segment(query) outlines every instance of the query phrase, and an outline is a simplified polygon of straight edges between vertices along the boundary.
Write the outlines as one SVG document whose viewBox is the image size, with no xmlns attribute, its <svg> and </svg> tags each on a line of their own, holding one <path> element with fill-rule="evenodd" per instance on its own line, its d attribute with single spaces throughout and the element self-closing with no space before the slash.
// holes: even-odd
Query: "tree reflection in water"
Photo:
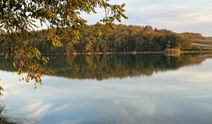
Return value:
<svg viewBox="0 0 212 124">
<path fill-rule="evenodd" d="M 75 79 L 92 79 L 101 80 L 113 78 L 123 78 L 127 77 L 146 76 L 150 76 L 155 73 L 178 69 L 182 67 L 197 64 L 199 64 L 207 58 L 212 56 L 210 55 L 192 54 L 186 54 L 179 56 L 174 56 L 168 57 L 164 55 L 92 55 L 88 56 L 82 55 L 75 55 L 77 56 L 71 55 L 69 56 L 65 55 L 61 55 L 51 54 L 47 56 L 51 59 L 46 67 L 49 72 L 49 76 L 50 75 Z M 0 59 L 0 70 L 11 71 L 16 71 L 16 70 L 8 60 Z"/>
<path fill-rule="evenodd" d="M 202 55 L 183 55 L 175 57 L 169 57 L 162 55 L 106 55 L 76 56 L 59 56 L 51 55 L 50 57 L 50 61 L 47 67 L 51 72 L 52 75 L 75 79 L 90 79 L 101 80 L 113 78 L 124 78 L 129 77 L 146 76 L 150 76 L 155 73 L 163 71 L 174 70 L 178 69 L 181 67 L 197 64 L 199 64 L 205 60 L 208 56 Z"/>
</svg>

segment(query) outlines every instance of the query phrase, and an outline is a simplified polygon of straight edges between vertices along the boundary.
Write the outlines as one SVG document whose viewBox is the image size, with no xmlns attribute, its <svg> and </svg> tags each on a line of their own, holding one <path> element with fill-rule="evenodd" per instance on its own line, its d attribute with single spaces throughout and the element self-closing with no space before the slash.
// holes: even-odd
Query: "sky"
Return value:
<svg viewBox="0 0 212 124">
<path fill-rule="evenodd" d="M 152 25 L 153 27 L 167 29 L 177 32 L 198 32 L 206 36 L 212 36 L 212 29 L 209 27 L 212 27 L 212 0 L 111 0 L 112 3 L 125 3 L 126 5 L 125 10 L 126 8 L 126 15 L 130 18 L 122 21 L 122 24 L 135 25 Z M 103 16 L 103 13 L 100 11 L 98 14 L 94 15 L 86 15 L 85 17 L 88 21 L 89 24 L 94 24 L 97 20 Z"/>
</svg>

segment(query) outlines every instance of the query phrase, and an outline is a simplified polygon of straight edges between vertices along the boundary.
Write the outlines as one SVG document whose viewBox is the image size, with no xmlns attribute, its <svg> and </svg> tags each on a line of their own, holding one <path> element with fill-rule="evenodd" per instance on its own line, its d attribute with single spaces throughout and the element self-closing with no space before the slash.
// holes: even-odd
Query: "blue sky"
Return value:
<svg viewBox="0 0 212 124">
<path fill-rule="evenodd" d="M 212 0 L 110 0 L 114 3 L 125 3 L 126 5 L 126 13 L 129 18 L 128 20 L 123 20 L 122 24 L 123 22 L 124 24 L 137 25 L 151 25 L 158 28 L 164 28 L 172 30 L 178 32 L 199 32 L 207 36 L 212 36 L 212 29 L 209 27 L 212 27 Z M 103 16 L 103 13 L 101 11 L 96 16 L 92 15 L 88 16 L 86 16 L 86 19 L 88 19 L 88 23 L 95 23 L 97 19 Z"/>
</svg>

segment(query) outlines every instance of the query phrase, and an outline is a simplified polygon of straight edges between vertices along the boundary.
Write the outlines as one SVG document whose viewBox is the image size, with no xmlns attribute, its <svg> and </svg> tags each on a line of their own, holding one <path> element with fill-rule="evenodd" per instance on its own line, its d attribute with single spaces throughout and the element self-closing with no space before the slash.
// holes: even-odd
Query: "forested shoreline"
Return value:
<svg viewBox="0 0 212 124">
<path fill-rule="evenodd" d="M 209 49 L 203 46 L 206 44 L 199 46 L 200 43 L 208 43 L 212 44 L 211 38 L 205 37 L 198 33 L 188 33 L 190 32 L 182 33 L 177 33 L 164 29 L 160 29 L 154 28 L 148 25 L 146 26 L 118 25 L 114 25 L 108 29 L 108 25 L 98 24 L 86 26 L 78 32 L 80 34 L 78 39 L 70 41 L 73 35 L 70 28 L 55 29 L 55 33 L 59 36 L 52 40 L 60 40 L 62 44 L 58 44 L 55 41 L 54 47 L 51 46 L 48 37 L 51 32 L 48 30 L 44 30 L 40 31 L 32 32 L 31 31 L 32 37 L 29 41 L 32 46 L 35 47 L 43 53 L 59 53 L 82 54 L 125 54 L 130 53 L 134 54 L 141 53 L 160 53 L 167 49 L 178 49 L 182 51 L 192 51 L 207 50 Z M 7 44 L 3 43 L 1 45 L 1 49 L 4 49 Z"/>
<path fill-rule="evenodd" d="M 43 52 L 48 53 L 49 51 L 56 52 L 81 53 L 111 54 L 112 53 L 123 53 L 123 54 L 131 52 L 131 53 L 148 52 L 153 52 L 151 53 L 162 51 L 169 48 L 175 48 L 184 51 L 200 50 L 197 46 L 192 46 L 192 42 L 196 40 L 203 40 L 207 39 L 207 38 L 198 33 L 177 33 L 164 29 L 160 29 L 154 28 L 150 26 L 136 26 L 118 25 L 114 25 L 114 29 L 107 28 L 107 25 L 96 24 L 96 25 L 87 26 L 87 27 L 80 31 L 80 40 L 76 42 L 67 42 L 65 39 L 61 38 L 63 43 L 63 47 L 55 49 L 54 50 L 50 47 L 48 48 L 45 42 L 39 43 L 35 45 Z M 61 29 L 66 32 L 67 29 Z M 42 32 L 40 32 L 42 36 Z M 62 31 L 57 31 L 60 32 Z"/>
</svg>

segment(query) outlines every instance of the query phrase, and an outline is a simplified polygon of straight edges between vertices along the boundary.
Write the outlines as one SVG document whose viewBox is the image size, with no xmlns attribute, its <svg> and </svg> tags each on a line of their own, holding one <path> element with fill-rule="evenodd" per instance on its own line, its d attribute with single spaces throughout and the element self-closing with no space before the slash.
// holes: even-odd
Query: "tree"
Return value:
<svg viewBox="0 0 212 124">
<path fill-rule="evenodd" d="M 96 8 L 100 8 L 104 9 L 105 13 L 105 17 L 102 19 L 100 19 L 100 22 L 106 24 L 110 24 L 115 21 L 121 21 L 122 18 L 127 18 L 124 13 L 124 4 L 120 5 L 112 4 L 107 0 L 2 0 L 0 3 L 0 28 L 1 32 L 0 35 L 1 39 L 0 44 L 6 46 L 2 53 L 5 57 L 13 60 L 13 65 L 19 69 L 19 74 L 23 72 L 23 71 L 27 71 L 28 73 L 26 80 L 34 79 L 38 82 L 41 82 L 41 77 L 46 71 L 44 67 L 48 59 L 42 55 L 40 51 L 35 47 L 32 46 L 33 42 L 36 42 L 35 35 L 32 31 L 42 25 L 46 24 L 48 28 L 47 38 L 48 44 L 52 47 L 59 47 L 63 46 L 61 39 L 69 39 L 69 41 L 66 45 L 72 48 L 73 44 L 79 40 L 79 30 L 86 25 L 86 20 L 81 17 L 81 13 L 96 13 Z M 62 33 L 55 29 L 69 27 L 70 30 Z M 62 38 L 57 36 L 59 34 L 65 34 Z"/>
</svg>

